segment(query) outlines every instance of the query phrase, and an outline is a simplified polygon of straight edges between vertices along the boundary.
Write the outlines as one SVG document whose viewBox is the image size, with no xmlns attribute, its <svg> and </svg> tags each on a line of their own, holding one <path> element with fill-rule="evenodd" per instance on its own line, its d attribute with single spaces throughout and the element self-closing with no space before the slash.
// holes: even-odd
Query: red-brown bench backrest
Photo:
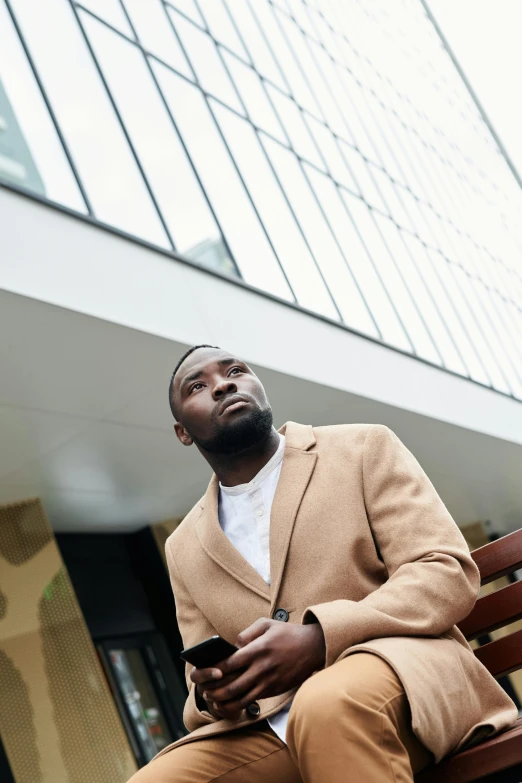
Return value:
<svg viewBox="0 0 522 783">
<path fill-rule="evenodd" d="M 467 639 L 471 640 L 514 622 L 522 618 L 522 580 L 513 583 L 479 599 L 471 613 L 458 626 Z M 480 571 L 482 585 L 486 584 L 511 573 L 522 567 L 522 529 L 471 552 L 472 556 Z M 475 650 L 475 654 L 495 677 L 506 675 L 522 667 L 522 629 L 487 644 Z"/>
</svg>

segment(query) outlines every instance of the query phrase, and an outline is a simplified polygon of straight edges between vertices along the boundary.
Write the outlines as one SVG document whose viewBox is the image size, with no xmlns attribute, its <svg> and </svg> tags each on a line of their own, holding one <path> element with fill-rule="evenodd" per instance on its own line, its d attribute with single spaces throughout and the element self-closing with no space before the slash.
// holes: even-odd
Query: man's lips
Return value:
<svg viewBox="0 0 522 783">
<path fill-rule="evenodd" d="M 228 399 L 226 401 L 223 405 L 218 415 L 221 416 L 225 413 L 234 411 L 245 405 L 250 401 L 240 396 L 236 395 Z"/>
</svg>

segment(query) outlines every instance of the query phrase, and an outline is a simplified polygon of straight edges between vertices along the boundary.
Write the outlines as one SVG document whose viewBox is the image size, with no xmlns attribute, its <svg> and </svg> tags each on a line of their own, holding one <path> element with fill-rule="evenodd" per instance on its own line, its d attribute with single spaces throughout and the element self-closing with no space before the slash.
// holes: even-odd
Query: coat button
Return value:
<svg viewBox="0 0 522 783">
<path fill-rule="evenodd" d="M 288 613 L 285 609 L 281 608 L 278 608 L 273 614 L 273 619 L 283 622 L 287 622 L 289 618 L 289 614 Z"/>
<path fill-rule="evenodd" d="M 251 704 L 246 708 L 247 713 L 252 717 L 258 717 L 260 714 L 260 708 L 259 703 L 255 702 Z"/>
</svg>

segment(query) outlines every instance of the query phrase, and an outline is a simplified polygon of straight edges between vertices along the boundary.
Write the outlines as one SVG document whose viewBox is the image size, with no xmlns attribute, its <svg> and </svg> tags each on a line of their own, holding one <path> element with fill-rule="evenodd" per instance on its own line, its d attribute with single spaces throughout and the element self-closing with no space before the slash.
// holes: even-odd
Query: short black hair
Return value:
<svg viewBox="0 0 522 783">
<path fill-rule="evenodd" d="M 172 374 L 169 386 L 169 404 L 173 415 L 177 420 L 177 416 L 173 400 L 174 379 L 179 368 L 186 358 L 195 351 L 202 348 L 210 348 L 218 350 L 222 350 L 217 346 L 205 344 L 200 344 L 191 347 L 183 354 L 177 363 Z"/>
</svg>

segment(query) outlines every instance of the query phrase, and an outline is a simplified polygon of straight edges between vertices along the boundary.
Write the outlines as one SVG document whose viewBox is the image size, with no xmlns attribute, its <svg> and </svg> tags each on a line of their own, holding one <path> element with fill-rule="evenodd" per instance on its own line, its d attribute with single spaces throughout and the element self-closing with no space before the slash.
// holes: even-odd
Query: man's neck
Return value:
<svg viewBox="0 0 522 783">
<path fill-rule="evenodd" d="M 236 486 L 242 484 L 249 483 L 268 462 L 278 449 L 280 442 L 280 436 L 273 427 L 268 437 L 264 440 L 239 453 L 230 455 L 204 454 L 213 469 L 220 483 L 224 486 Z"/>
</svg>

